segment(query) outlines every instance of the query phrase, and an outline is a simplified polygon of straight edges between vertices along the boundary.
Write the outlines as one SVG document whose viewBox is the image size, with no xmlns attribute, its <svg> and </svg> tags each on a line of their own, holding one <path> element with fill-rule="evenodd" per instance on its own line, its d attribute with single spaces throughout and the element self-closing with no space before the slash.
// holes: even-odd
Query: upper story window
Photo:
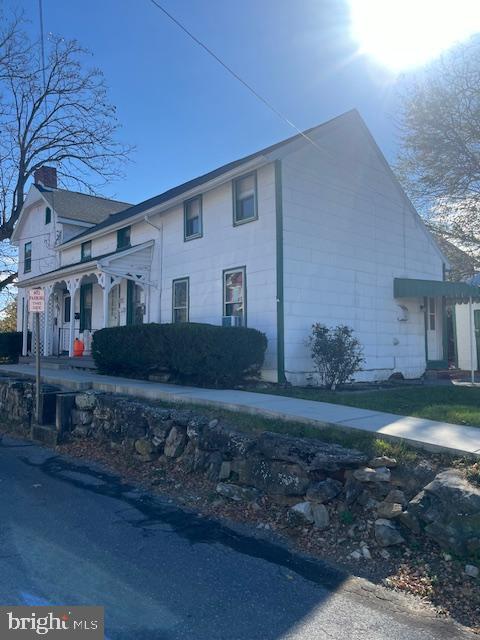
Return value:
<svg viewBox="0 0 480 640">
<path fill-rule="evenodd" d="M 51 209 L 50 207 L 46 207 L 45 212 L 45 225 L 50 224 L 52 215 Z"/>
<path fill-rule="evenodd" d="M 184 203 L 184 239 L 188 240 L 201 237 L 203 232 L 202 226 L 202 197 L 198 196 L 189 200 Z"/>
<path fill-rule="evenodd" d="M 87 261 L 91 259 L 92 255 L 92 245 L 91 241 L 87 241 L 81 244 L 81 261 Z"/>
<path fill-rule="evenodd" d="M 130 247 L 131 230 L 130 226 L 117 230 L 117 249 L 122 249 Z"/>
<path fill-rule="evenodd" d="M 32 255 L 32 245 L 31 241 L 24 244 L 24 273 L 27 273 L 31 271 Z"/>
<path fill-rule="evenodd" d="M 189 322 L 189 278 L 181 278 L 173 281 L 172 302 L 172 322 L 176 323 L 181 322 Z"/>
<path fill-rule="evenodd" d="M 237 179 L 233 181 L 234 217 L 234 224 L 239 224 L 257 219 L 257 182 L 256 173 L 252 173 Z"/>
</svg>

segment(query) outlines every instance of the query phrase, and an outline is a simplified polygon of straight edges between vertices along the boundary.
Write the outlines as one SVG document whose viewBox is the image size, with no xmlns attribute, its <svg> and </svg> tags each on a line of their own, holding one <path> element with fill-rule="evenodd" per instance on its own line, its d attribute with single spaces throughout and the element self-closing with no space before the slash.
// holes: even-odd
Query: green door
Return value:
<svg viewBox="0 0 480 640">
<path fill-rule="evenodd" d="M 474 320 L 475 334 L 476 342 L 477 362 L 477 370 L 480 370 L 480 310 L 474 310 Z"/>
</svg>

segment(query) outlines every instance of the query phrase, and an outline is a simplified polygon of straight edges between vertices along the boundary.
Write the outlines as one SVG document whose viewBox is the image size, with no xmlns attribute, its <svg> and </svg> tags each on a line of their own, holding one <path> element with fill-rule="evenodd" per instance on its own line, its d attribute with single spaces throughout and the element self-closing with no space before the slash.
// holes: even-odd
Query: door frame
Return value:
<svg viewBox="0 0 480 640">
<path fill-rule="evenodd" d="M 441 301 L 441 317 L 438 319 L 441 321 L 442 331 L 442 350 L 443 354 L 441 359 L 433 360 L 429 360 L 428 353 L 428 346 L 429 308 L 429 301 L 428 297 L 424 297 L 424 322 L 425 346 L 426 368 L 435 370 L 448 368 L 448 327 L 446 309 L 446 300 L 445 296 L 442 296 Z"/>
</svg>

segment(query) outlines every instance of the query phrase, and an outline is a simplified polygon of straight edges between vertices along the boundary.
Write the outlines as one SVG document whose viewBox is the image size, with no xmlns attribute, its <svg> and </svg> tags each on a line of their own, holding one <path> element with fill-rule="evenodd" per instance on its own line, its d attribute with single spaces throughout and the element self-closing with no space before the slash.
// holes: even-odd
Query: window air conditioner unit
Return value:
<svg viewBox="0 0 480 640">
<path fill-rule="evenodd" d="M 222 321 L 222 326 L 237 327 L 243 326 L 242 325 L 242 317 L 240 316 L 223 316 Z"/>
</svg>

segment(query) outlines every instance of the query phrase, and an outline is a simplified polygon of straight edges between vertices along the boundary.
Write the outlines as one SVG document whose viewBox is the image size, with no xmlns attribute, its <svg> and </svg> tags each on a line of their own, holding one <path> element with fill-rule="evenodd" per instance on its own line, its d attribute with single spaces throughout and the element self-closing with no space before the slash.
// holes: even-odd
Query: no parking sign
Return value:
<svg viewBox="0 0 480 640">
<path fill-rule="evenodd" d="M 40 313 L 44 312 L 45 308 L 45 297 L 43 289 L 31 289 L 29 292 L 29 311 L 31 312 Z"/>
</svg>

